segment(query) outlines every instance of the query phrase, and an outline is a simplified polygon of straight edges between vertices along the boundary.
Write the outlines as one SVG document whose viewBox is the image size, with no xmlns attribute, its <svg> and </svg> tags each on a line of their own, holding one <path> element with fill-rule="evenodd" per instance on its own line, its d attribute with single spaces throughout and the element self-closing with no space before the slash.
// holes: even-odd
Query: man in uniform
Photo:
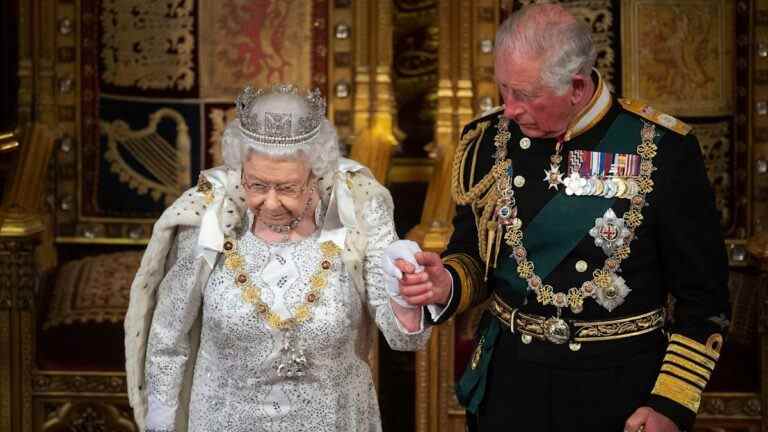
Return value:
<svg viewBox="0 0 768 432">
<path fill-rule="evenodd" d="M 396 262 L 403 275 L 398 288 L 407 301 L 415 305 L 440 303 L 448 305 L 437 324 L 487 300 L 487 311 L 480 325 L 476 349 L 457 388 L 457 396 L 467 408 L 469 430 L 574 431 L 690 431 L 705 387 L 719 357 L 728 318 L 727 259 L 712 192 L 697 141 L 687 125 L 640 102 L 615 98 L 597 71 L 590 29 L 558 5 L 526 7 L 503 23 L 496 37 L 495 75 L 505 104 L 465 126 L 455 157 L 452 193 L 457 204 L 453 235 L 443 256 L 420 252 L 414 256 L 424 271 L 404 261 Z M 667 318 L 664 308 L 670 293 L 675 300 L 673 316 Z"/>
</svg>

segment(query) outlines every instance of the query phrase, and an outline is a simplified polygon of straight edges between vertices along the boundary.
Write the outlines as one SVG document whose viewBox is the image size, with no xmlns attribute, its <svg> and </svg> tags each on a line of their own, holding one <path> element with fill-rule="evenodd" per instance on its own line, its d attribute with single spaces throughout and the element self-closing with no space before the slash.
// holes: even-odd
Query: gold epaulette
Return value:
<svg viewBox="0 0 768 432">
<path fill-rule="evenodd" d="M 659 376 L 651 393 L 674 401 L 696 413 L 700 405 L 701 397 L 719 358 L 723 340 L 721 334 L 712 334 L 704 344 L 677 333 L 671 335 L 666 354 L 664 358 Z"/>
<path fill-rule="evenodd" d="M 656 111 L 656 110 L 644 102 L 632 99 L 622 98 L 618 101 L 624 109 L 656 124 L 658 124 L 681 135 L 686 135 L 691 131 L 692 127 L 676 118 L 670 115 Z"/>
<path fill-rule="evenodd" d="M 468 124 L 472 124 L 474 122 L 482 120 L 495 114 L 504 109 L 504 105 L 500 105 L 492 108 L 488 110 L 482 112 L 470 121 Z"/>
</svg>

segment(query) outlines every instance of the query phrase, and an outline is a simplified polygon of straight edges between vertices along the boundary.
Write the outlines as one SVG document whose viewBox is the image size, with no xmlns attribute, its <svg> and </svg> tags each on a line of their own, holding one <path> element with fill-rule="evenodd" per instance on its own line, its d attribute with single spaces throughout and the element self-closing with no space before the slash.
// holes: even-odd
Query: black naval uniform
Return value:
<svg viewBox="0 0 768 432">
<path fill-rule="evenodd" d="M 597 90 L 589 107 L 574 123 L 583 125 L 563 143 L 561 170 L 566 176 L 575 150 L 587 150 L 598 156 L 606 140 L 618 140 L 629 155 L 640 145 L 642 126 L 655 128 L 656 149 L 649 190 L 641 209 L 642 220 L 629 244 L 629 252 L 615 273 L 630 290 L 622 303 L 609 309 L 586 297 L 580 314 L 561 307 L 561 317 L 571 332 L 566 343 L 552 343 L 545 337 L 526 337 L 520 328 L 511 329 L 510 320 L 523 315 L 540 320 L 557 316 L 557 307 L 539 303 L 536 292 L 513 290 L 516 261 L 510 256 L 513 249 L 502 240 L 498 252 L 487 236 L 497 217 L 483 217 L 483 210 L 495 200 L 482 200 L 497 182 L 492 172 L 501 109 L 471 122 L 464 128 L 461 148 L 454 165 L 455 199 L 471 202 L 456 206 L 455 231 L 442 258 L 454 281 L 451 301 L 439 322 L 489 299 L 493 299 L 480 324 L 478 345 L 456 390 L 460 401 L 467 407 L 469 430 L 574 431 L 622 431 L 625 420 L 639 407 L 648 406 L 673 420 L 681 430 L 691 430 L 702 392 L 718 358 L 730 310 L 727 291 L 728 264 L 717 211 L 697 141 L 687 125 L 638 102 L 614 98 L 596 73 Z M 507 127 L 511 135 L 506 143 L 517 214 L 524 232 L 555 198 L 567 206 L 579 206 L 578 200 L 606 200 L 601 196 L 565 195 L 562 183 L 555 191 L 543 178 L 555 149 L 556 139 L 528 139 L 511 120 Z M 582 225 L 549 273 L 540 277 L 556 293 L 579 287 L 601 268 L 608 255 Z M 546 225 L 536 250 L 527 250 L 530 259 L 566 241 L 568 219 L 579 215 L 556 210 L 550 232 Z M 641 317 L 666 306 L 669 293 L 674 299 L 674 313 L 640 333 Z M 592 337 L 576 344 L 574 320 L 584 322 L 606 321 L 607 326 L 594 326 Z M 619 219 L 630 207 L 631 199 L 614 199 L 609 205 Z M 600 211 L 586 215 L 592 221 L 607 215 Z M 473 186 L 484 192 L 468 197 Z M 507 277 L 500 276 L 500 268 L 507 266 Z M 527 247 L 530 239 L 527 232 L 522 243 Z M 488 243 L 481 252 L 480 237 Z M 616 128 L 633 129 L 628 134 Z M 629 336 L 615 337 L 623 331 Z"/>
</svg>

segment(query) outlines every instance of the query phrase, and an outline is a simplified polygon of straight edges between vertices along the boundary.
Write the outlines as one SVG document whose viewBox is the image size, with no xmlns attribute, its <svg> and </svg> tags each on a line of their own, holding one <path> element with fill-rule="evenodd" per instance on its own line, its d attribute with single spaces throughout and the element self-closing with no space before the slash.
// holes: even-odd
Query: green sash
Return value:
<svg viewBox="0 0 768 432">
<path fill-rule="evenodd" d="M 545 279 L 552 271 L 576 246 L 593 226 L 596 218 L 602 217 L 606 210 L 614 204 L 615 198 L 611 199 L 589 196 L 569 197 L 563 192 L 559 192 L 537 215 L 528 226 L 524 233 L 524 244 L 528 253 L 528 257 L 534 264 L 536 274 Z M 469 364 L 456 387 L 457 400 L 471 413 L 476 413 L 484 397 L 488 366 L 492 357 L 494 347 L 500 333 L 499 321 L 491 317 L 479 331 L 479 336 L 483 343 L 477 360 L 473 369 Z M 630 154 L 634 154 L 641 141 L 640 134 L 643 122 L 625 113 L 620 113 L 594 151 Z M 513 258 L 505 257 L 494 271 L 494 276 L 502 282 L 497 285 L 503 296 L 513 304 L 521 304 L 527 293 L 527 282 L 517 275 L 516 262 Z M 664 128 L 658 128 L 655 140 L 656 145 L 666 132 Z"/>
<path fill-rule="evenodd" d="M 486 377 L 488 368 L 495 344 L 500 331 L 500 324 L 498 320 L 489 316 L 483 318 L 488 321 L 484 326 L 475 350 L 460 380 L 456 385 L 456 392 L 457 398 L 461 405 L 466 407 L 469 412 L 476 413 L 483 398 L 486 384 Z"/>
</svg>

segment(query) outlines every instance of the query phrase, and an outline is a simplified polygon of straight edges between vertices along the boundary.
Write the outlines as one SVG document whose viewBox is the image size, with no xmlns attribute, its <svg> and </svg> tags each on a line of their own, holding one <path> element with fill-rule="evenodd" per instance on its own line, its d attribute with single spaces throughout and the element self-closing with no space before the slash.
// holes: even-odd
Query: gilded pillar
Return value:
<svg viewBox="0 0 768 432">
<path fill-rule="evenodd" d="M 56 16 L 56 2 L 52 0 L 37 0 L 32 2 L 18 1 L 18 28 L 18 122 L 16 130 L 2 134 L 0 151 L 13 158 L 13 165 L 0 208 L 0 348 L 0 430 L 12 432 L 27 432 L 32 430 L 32 406 L 31 379 L 34 363 L 35 293 L 39 271 L 39 246 L 44 229 L 43 202 L 47 168 L 58 122 L 55 106 L 57 85 L 55 35 L 57 27 Z"/>
<path fill-rule="evenodd" d="M 492 46 L 499 15 L 497 1 L 487 0 L 463 0 L 452 2 L 440 2 L 439 9 L 440 31 L 438 53 L 438 83 L 435 137 L 437 156 L 434 173 L 430 183 L 420 224 L 408 234 L 408 238 L 418 241 L 425 250 L 440 251 L 446 246 L 452 230 L 453 203 L 450 192 L 450 183 L 454 150 L 462 129 L 478 112 L 492 107 L 498 99 L 492 72 L 493 61 Z"/>
<path fill-rule="evenodd" d="M 408 238 L 418 242 L 424 250 L 440 251 L 445 248 L 451 235 L 454 206 L 450 191 L 453 156 L 462 129 L 477 113 L 490 108 L 499 100 L 493 77 L 493 63 L 492 46 L 499 17 L 498 0 L 461 0 L 439 3 L 438 85 L 435 136 L 437 155 L 434 174 L 430 182 L 420 224 L 408 233 Z M 429 432 L 463 430 L 463 411 L 453 395 L 454 327 L 452 322 L 434 329 L 428 348 L 416 354 L 416 431 Z"/>
<path fill-rule="evenodd" d="M 5 144 L 13 146 L 7 151 L 15 153 L 16 161 L 15 168 L 9 177 L 12 181 L 6 186 L 0 211 L 0 236 L 25 236 L 37 233 L 44 229 L 41 213 L 41 208 L 46 169 L 53 145 L 53 137 L 51 133 L 56 128 L 55 95 L 55 9 L 53 0 L 41 0 L 32 6 L 25 2 L 19 2 L 19 124 L 18 130 L 6 137 Z M 31 118 L 33 102 L 35 118 Z"/>
<path fill-rule="evenodd" d="M 352 30 L 359 32 L 355 38 L 354 105 L 354 139 L 351 150 L 351 158 L 356 160 L 369 167 L 379 181 L 384 182 L 389 167 L 392 149 L 397 143 L 394 133 L 394 98 L 392 86 L 392 3 L 387 1 L 381 2 L 364 0 L 354 3 L 355 25 Z"/>
</svg>

